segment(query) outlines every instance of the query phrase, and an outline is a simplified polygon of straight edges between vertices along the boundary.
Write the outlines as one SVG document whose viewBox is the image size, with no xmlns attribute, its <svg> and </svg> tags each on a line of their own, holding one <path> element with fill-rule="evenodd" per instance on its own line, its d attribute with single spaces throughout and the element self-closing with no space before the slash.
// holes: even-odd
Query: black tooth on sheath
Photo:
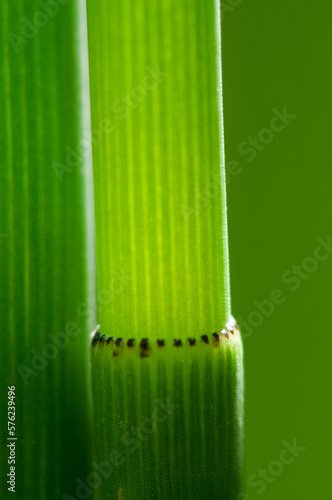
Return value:
<svg viewBox="0 0 332 500">
<path fill-rule="evenodd" d="M 157 339 L 157 345 L 160 347 L 164 347 L 165 345 L 165 340 L 163 339 Z"/>
<path fill-rule="evenodd" d="M 135 343 L 135 339 L 128 339 L 127 344 L 127 345 L 129 348 L 133 348 Z"/>
<path fill-rule="evenodd" d="M 108 345 L 110 342 L 115 340 L 115 338 L 111 336 L 109 337 L 108 337 L 106 341 L 106 345 Z"/>
<path fill-rule="evenodd" d="M 141 352 L 140 354 L 141 358 L 145 358 L 149 356 L 149 339 L 147 338 L 145 338 L 141 340 L 140 344 Z"/>
<path fill-rule="evenodd" d="M 192 337 L 187 339 L 189 343 L 190 346 L 194 346 L 196 343 L 196 339 Z"/>
<path fill-rule="evenodd" d="M 209 344 L 209 340 L 207 335 L 202 335 L 201 338 L 204 343 Z"/>
<path fill-rule="evenodd" d="M 181 347 L 182 345 L 182 341 L 179 339 L 174 339 L 174 346 L 177 347 Z"/>
<path fill-rule="evenodd" d="M 216 332 L 215 332 L 212 334 L 214 338 L 217 342 L 219 342 L 221 338 L 219 334 Z"/>
<path fill-rule="evenodd" d="M 117 338 L 115 342 L 115 345 L 118 347 L 120 347 L 124 340 L 123 338 Z"/>
<path fill-rule="evenodd" d="M 149 346 L 149 339 L 147 338 L 143 338 L 140 343 L 140 347 L 144 350 L 148 350 Z"/>
<path fill-rule="evenodd" d="M 227 331 L 228 330 L 222 329 L 220 333 L 225 336 L 229 339 L 229 335 Z"/>
<path fill-rule="evenodd" d="M 99 340 L 101 334 L 98 332 L 97 331 L 93 337 L 92 342 L 92 346 L 95 347 L 96 347 L 97 344 Z"/>
<path fill-rule="evenodd" d="M 106 339 L 106 336 L 104 335 L 100 335 L 99 340 L 100 343 L 104 343 Z"/>
</svg>

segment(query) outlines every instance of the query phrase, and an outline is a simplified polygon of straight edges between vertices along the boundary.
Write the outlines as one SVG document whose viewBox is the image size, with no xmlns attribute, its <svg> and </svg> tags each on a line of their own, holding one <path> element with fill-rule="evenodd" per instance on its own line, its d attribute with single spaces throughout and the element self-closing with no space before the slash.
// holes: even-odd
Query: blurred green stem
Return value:
<svg viewBox="0 0 332 500">
<path fill-rule="evenodd" d="M 1 441 L 0 472 L 3 494 L 13 495 L 7 489 L 6 479 L 9 472 L 7 440 L 7 386 L 16 386 L 16 494 L 19 499 L 56 500 L 64 493 L 75 493 L 75 477 L 85 477 L 91 466 L 91 406 L 89 386 L 89 334 L 96 323 L 95 313 L 84 315 L 82 305 L 93 301 L 95 294 L 93 203 L 91 157 L 83 151 L 76 155 L 74 169 L 68 150 L 76 150 L 90 129 L 88 77 L 85 69 L 87 58 L 86 21 L 84 2 L 73 0 L 65 5 L 56 3 L 57 13 L 53 16 L 42 10 L 37 0 L 26 2 L 3 0 L 0 20 L 1 54 L 0 77 L 0 142 L 1 168 L 0 191 L 1 232 L 7 235 L 0 243 L 1 264 L 0 273 L 0 321 L 4 336 L 0 356 L 2 379 L 0 405 Z"/>
</svg>

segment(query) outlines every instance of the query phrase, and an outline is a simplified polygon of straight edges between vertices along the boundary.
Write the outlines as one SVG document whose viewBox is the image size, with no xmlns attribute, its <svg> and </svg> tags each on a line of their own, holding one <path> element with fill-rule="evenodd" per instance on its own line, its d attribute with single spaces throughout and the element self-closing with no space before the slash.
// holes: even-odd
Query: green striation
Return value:
<svg viewBox="0 0 332 500">
<path fill-rule="evenodd" d="M 94 337 L 91 348 L 92 378 L 97 456 L 94 494 L 101 500 L 235 499 L 241 492 L 242 458 L 242 348 L 238 330 L 217 334 L 230 323 L 230 304 L 221 91 L 220 3 L 216 0 L 141 0 L 135 1 L 87 0 L 96 231 L 98 310 L 100 333 Z M 187 338 L 196 338 L 196 344 L 191 346 Z M 158 339 L 166 343 L 159 347 Z"/>
<path fill-rule="evenodd" d="M 124 342 L 116 346 L 114 342 L 107 343 L 102 337 L 92 349 L 92 368 L 94 403 L 96 414 L 95 432 L 98 458 L 95 469 L 100 476 L 99 486 L 96 490 L 96 498 L 103 500 L 118 500 L 120 490 L 124 500 L 161 500 L 178 499 L 189 500 L 215 499 L 234 500 L 242 490 L 242 397 L 243 385 L 241 341 L 237 329 L 216 341 L 211 335 L 208 345 L 199 338 L 192 347 L 187 341 L 178 347 L 170 344 L 160 347 L 155 343 L 151 344 L 148 350 L 142 350 L 138 344 L 129 348 Z"/>
<path fill-rule="evenodd" d="M 99 320 L 103 333 L 126 338 L 171 338 L 207 334 L 226 326 L 229 319 L 230 310 L 226 209 L 226 200 L 224 184 L 220 43 L 218 1 L 193 0 L 142 0 L 136 1 L 88 0 L 88 16 L 96 229 L 98 293 L 99 297 Z"/>
<path fill-rule="evenodd" d="M 93 308 L 88 312 L 84 305 L 93 300 L 95 289 L 92 174 L 91 159 L 88 151 L 78 150 L 80 141 L 90 129 L 88 76 L 87 70 L 86 18 L 81 0 L 51 2 L 2 0 L 0 21 L 0 112 L 0 156 L 1 160 L 0 191 L 1 234 L 0 245 L 0 321 L 3 337 L 0 353 L 1 378 L 0 403 L 1 452 L 0 456 L 1 498 L 48 500 L 58 499 L 65 493 L 75 493 L 75 477 L 86 477 L 91 467 L 89 371 L 89 334 L 95 324 Z M 7 440 L 7 386 L 15 386 L 16 418 L 16 494 L 7 490 L 6 476 L 9 472 Z M 67 148 L 71 148 L 77 153 L 73 157 Z"/>
</svg>

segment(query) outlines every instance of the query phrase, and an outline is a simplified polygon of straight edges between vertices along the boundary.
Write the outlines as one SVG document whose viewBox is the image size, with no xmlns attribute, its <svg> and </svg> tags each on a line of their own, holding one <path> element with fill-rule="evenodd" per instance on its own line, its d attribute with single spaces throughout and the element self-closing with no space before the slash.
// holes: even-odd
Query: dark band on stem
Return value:
<svg viewBox="0 0 332 500">
<path fill-rule="evenodd" d="M 121 337 L 115 339 L 115 337 L 111 336 L 106 339 L 105 335 L 98 331 L 92 337 L 91 345 L 95 348 L 98 344 L 108 346 L 110 343 L 115 348 L 113 351 L 113 356 L 118 356 L 125 346 L 132 349 L 136 346 L 136 339 L 131 338 L 126 341 Z M 185 340 L 177 338 L 173 340 L 173 346 L 179 348 L 185 345 L 192 347 L 198 344 L 203 344 L 210 345 L 210 336 L 205 334 L 200 336 L 199 343 L 195 337 L 190 337 Z M 155 341 L 159 348 L 164 348 L 166 345 L 166 339 L 158 339 L 153 342 L 147 338 L 143 338 L 138 343 L 140 355 L 142 358 L 147 357 Z M 233 327 L 227 329 L 223 328 L 218 332 L 211 333 L 211 344 L 215 347 L 221 343 L 223 338 L 229 339 L 230 335 L 234 335 L 234 331 L 238 330 L 238 326 L 234 325 Z"/>
</svg>

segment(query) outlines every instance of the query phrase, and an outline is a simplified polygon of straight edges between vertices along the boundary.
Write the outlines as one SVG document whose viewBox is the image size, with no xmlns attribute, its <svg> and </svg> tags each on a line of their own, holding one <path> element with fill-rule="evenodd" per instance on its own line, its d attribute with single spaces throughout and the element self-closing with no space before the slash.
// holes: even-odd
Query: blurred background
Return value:
<svg viewBox="0 0 332 500">
<path fill-rule="evenodd" d="M 328 251 L 332 239 L 331 176 L 331 33 L 332 5 L 328 2 L 287 2 L 283 0 L 226 0 L 222 5 L 224 109 L 225 125 L 226 164 L 228 171 L 228 196 L 233 315 L 239 320 L 244 335 L 246 382 L 245 462 L 247 492 L 238 500 L 274 500 L 330 498 L 332 388 L 331 383 L 332 370 L 331 301 L 332 256 Z"/>
</svg>

